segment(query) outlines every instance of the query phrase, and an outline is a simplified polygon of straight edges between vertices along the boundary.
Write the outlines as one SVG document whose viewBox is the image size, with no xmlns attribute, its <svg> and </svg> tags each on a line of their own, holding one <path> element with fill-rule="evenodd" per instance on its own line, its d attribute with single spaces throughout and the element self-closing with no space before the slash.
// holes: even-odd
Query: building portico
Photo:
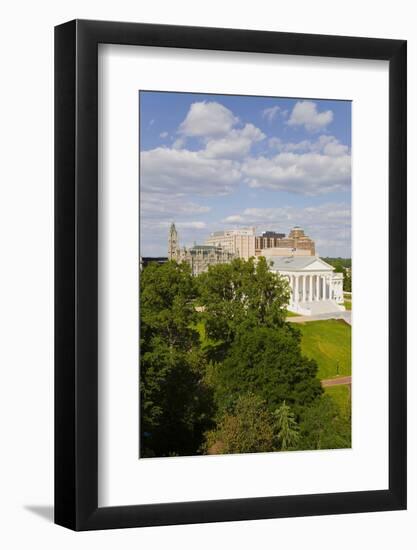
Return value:
<svg viewBox="0 0 417 550">
<path fill-rule="evenodd" d="M 266 258 L 271 269 L 287 279 L 291 289 L 291 296 L 288 310 L 305 315 L 311 315 L 344 310 L 343 283 L 343 274 L 334 272 L 334 268 L 318 257 L 277 257 L 271 256 Z"/>
</svg>

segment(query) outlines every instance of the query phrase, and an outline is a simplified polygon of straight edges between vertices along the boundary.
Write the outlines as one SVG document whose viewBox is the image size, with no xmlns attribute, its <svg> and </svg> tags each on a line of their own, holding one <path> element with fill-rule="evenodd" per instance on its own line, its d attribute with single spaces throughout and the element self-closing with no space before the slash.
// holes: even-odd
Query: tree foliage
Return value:
<svg viewBox="0 0 417 550">
<path fill-rule="evenodd" d="M 289 288 L 285 279 L 271 272 L 265 259 L 261 257 L 257 261 L 237 259 L 228 264 L 215 265 L 198 277 L 193 277 L 188 264 L 172 262 L 160 265 L 151 263 L 142 270 L 140 284 L 140 392 L 141 456 L 190 455 L 204 453 L 240 453 L 346 447 L 350 446 L 350 421 L 342 415 L 334 401 L 324 394 L 317 374 L 317 362 L 303 356 L 301 350 L 301 333 L 294 325 L 285 322 Z"/>
<path fill-rule="evenodd" d="M 297 410 L 301 407 L 311 402 L 323 392 L 319 381 L 316 376 L 318 368 L 315 361 L 302 356 L 301 352 L 299 331 L 295 329 L 288 323 L 275 328 L 263 327 L 254 327 L 250 331 L 240 332 L 231 346 L 228 354 L 224 361 L 217 365 L 213 376 L 216 399 L 220 408 L 231 408 L 239 395 L 243 393 L 253 392 L 260 396 L 267 404 L 272 412 L 285 401 Z"/>
<path fill-rule="evenodd" d="M 216 429 L 208 433 L 206 447 L 209 453 L 214 451 L 217 454 L 265 452 L 272 451 L 275 449 L 276 436 L 275 438 L 273 417 L 265 405 L 265 402 L 258 396 L 252 393 L 239 396 L 232 411 L 224 414 L 221 418 Z"/>
<path fill-rule="evenodd" d="M 294 415 L 289 406 L 284 401 L 280 407 L 272 413 L 264 400 L 254 393 L 248 393 L 239 396 L 232 410 L 223 414 L 216 428 L 207 434 L 206 448 L 208 452 L 218 454 L 263 452 L 296 449 L 297 445 L 299 428 Z"/>
<path fill-rule="evenodd" d="M 284 400 L 282 404 L 274 413 L 274 417 L 276 421 L 278 436 L 278 441 L 281 449 L 283 452 L 292 448 L 296 448 L 299 437 L 299 428 L 294 415 L 289 407 Z"/>
<path fill-rule="evenodd" d="M 198 277 L 199 303 L 204 307 L 204 321 L 208 338 L 221 343 L 223 351 L 231 345 L 239 333 L 249 330 L 256 326 L 277 327 L 284 325 L 286 314 L 286 307 L 289 297 L 289 286 L 285 279 L 270 271 L 264 257 L 260 257 L 256 263 L 252 258 L 248 261 L 237 259 L 228 264 L 221 264 L 210 267 L 207 273 L 202 274 Z"/>
<path fill-rule="evenodd" d="M 204 384 L 205 358 L 199 347 L 199 334 L 193 327 L 197 314 L 192 300 L 196 297 L 195 282 L 187 265 L 169 262 L 163 265 L 151 264 L 144 269 L 141 276 L 140 311 L 140 347 L 141 451 L 141 456 L 167 456 L 171 454 L 195 454 L 202 442 L 203 434 L 212 423 L 213 405 L 211 390 Z"/>
<path fill-rule="evenodd" d="M 347 270 L 346 270 L 344 275 L 343 284 L 343 290 L 347 292 L 352 292 L 352 278 L 351 271 Z"/>
<path fill-rule="evenodd" d="M 300 434 L 299 449 L 326 449 L 349 448 L 351 445 L 351 426 L 350 419 L 342 415 L 341 411 L 338 405 L 331 397 L 325 394 L 311 405 L 304 410 L 301 418 L 300 427 Z"/>
</svg>

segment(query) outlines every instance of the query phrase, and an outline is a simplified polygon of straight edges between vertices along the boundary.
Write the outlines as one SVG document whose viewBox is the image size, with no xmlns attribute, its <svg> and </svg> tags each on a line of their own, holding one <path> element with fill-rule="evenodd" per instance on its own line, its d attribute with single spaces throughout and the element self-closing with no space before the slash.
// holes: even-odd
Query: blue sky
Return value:
<svg viewBox="0 0 417 550">
<path fill-rule="evenodd" d="M 351 102 L 303 98 L 282 98 L 160 92 L 140 92 L 140 195 L 141 255 L 146 256 L 166 255 L 168 227 L 175 220 L 182 245 L 188 246 L 195 242 L 202 242 L 210 232 L 227 228 L 255 226 L 259 233 L 265 230 L 277 230 L 287 234 L 294 225 L 301 225 L 315 242 L 318 255 L 350 257 L 351 209 Z"/>
</svg>

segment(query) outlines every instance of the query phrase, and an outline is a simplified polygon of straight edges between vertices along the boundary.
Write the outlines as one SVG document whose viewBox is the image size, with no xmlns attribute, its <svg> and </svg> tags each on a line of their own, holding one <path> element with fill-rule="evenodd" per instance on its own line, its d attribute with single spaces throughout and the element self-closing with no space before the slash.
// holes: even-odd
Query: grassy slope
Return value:
<svg viewBox="0 0 417 550">
<path fill-rule="evenodd" d="M 319 367 L 318 378 L 323 379 L 337 377 L 337 361 L 339 364 L 339 376 L 346 376 L 351 374 L 351 327 L 342 320 L 327 320 L 323 321 L 312 321 L 296 325 L 302 331 L 302 350 L 305 355 L 316 360 Z"/>
<path fill-rule="evenodd" d="M 351 411 L 351 393 L 349 387 L 346 385 L 342 385 L 338 386 L 334 386 L 325 388 L 325 392 L 329 395 L 336 401 L 340 408 L 342 412 L 346 417 L 350 417 Z"/>
<path fill-rule="evenodd" d="M 288 318 L 289 317 L 295 317 L 302 316 L 298 313 L 295 313 L 288 310 L 287 311 L 286 317 Z"/>
</svg>

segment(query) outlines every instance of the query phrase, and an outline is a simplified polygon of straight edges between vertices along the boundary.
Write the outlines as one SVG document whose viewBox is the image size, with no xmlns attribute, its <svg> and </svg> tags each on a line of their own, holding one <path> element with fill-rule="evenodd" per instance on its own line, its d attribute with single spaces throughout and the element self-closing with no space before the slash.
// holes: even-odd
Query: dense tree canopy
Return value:
<svg viewBox="0 0 417 550">
<path fill-rule="evenodd" d="M 223 343 L 226 349 L 230 346 L 238 334 L 254 327 L 263 326 L 272 328 L 283 326 L 286 316 L 286 307 L 289 297 L 289 286 L 286 280 L 269 271 L 266 259 L 261 256 L 256 264 L 252 258 L 248 261 L 237 259 L 230 263 L 211 266 L 209 271 L 198 276 L 199 302 L 204 308 L 204 320 L 207 336 L 214 341 Z"/>
<path fill-rule="evenodd" d="M 220 419 L 215 430 L 207 434 L 207 441 L 206 445 L 209 453 L 214 451 L 217 454 L 240 453 L 266 452 L 276 450 L 277 439 L 274 422 L 274 418 L 265 405 L 265 402 L 258 396 L 252 393 L 248 393 L 237 398 L 235 405 L 230 412 L 225 412 Z"/>
<path fill-rule="evenodd" d="M 328 449 L 347 448 L 351 446 L 351 427 L 350 418 L 344 417 L 341 413 L 340 409 L 333 399 L 327 395 L 323 396 L 303 411 L 300 423 L 300 434 L 299 449 Z"/>
<path fill-rule="evenodd" d="M 141 415 L 141 456 L 166 456 L 170 454 L 195 454 L 202 442 L 204 432 L 212 425 L 213 405 L 210 389 L 203 382 L 205 367 L 205 359 L 199 345 L 199 333 L 193 328 L 196 318 L 196 313 L 193 301 L 196 295 L 195 282 L 187 265 L 170 262 L 162 265 L 151 264 L 144 269 L 141 278 L 140 309 L 140 348 L 141 352 L 140 369 Z"/>
<path fill-rule="evenodd" d="M 232 410 L 224 413 L 217 425 L 216 429 L 207 434 L 206 448 L 209 453 L 223 454 L 232 453 L 246 453 L 274 451 L 296 449 L 299 435 L 295 416 L 288 405 L 284 401 L 281 406 L 272 413 L 264 400 L 256 394 L 249 392 L 238 397 Z"/>
<path fill-rule="evenodd" d="M 257 261 L 236 259 L 230 263 L 211 266 L 206 273 L 194 278 L 187 264 L 170 261 L 161 265 L 149 263 L 141 272 L 140 289 L 140 425 L 141 456 L 162 456 L 273 451 L 346 447 L 350 445 L 350 420 L 344 417 L 335 401 L 323 392 L 317 373 L 317 362 L 302 355 L 300 330 L 286 321 L 289 287 L 285 279 L 270 271 L 265 259 L 261 257 Z"/>
<path fill-rule="evenodd" d="M 228 354 L 224 361 L 216 366 L 214 377 L 214 384 L 217 401 L 220 407 L 226 408 L 233 404 L 237 397 L 242 393 L 253 392 L 260 396 L 267 404 L 271 411 L 278 407 L 284 400 L 289 404 L 297 409 L 311 402 L 322 393 L 321 385 L 317 377 L 317 365 L 315 361 L 302 356 L 301 352 L 299 332 L 287 323 L 276 328 L 262 327 L 253 327 L 250 331 L 240 332 L 231 346 Z"/>
</svg>

